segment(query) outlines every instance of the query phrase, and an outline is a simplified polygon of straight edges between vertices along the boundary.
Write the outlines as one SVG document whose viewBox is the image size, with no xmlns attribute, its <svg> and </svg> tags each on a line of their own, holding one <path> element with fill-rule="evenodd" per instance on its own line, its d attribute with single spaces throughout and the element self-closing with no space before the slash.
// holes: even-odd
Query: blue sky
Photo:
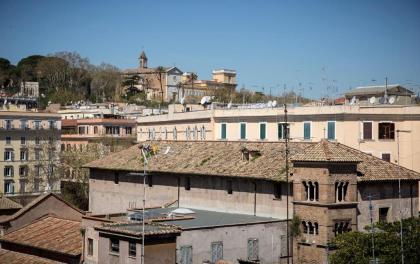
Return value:
<svg viewBox="0 0 420 264">
<path fill-rule="evenodd" d="M 0 0 L 0 36 L 0 55 L 15 64 L 23 57 L 34 54 L 47 54 L 59 51 L 76 51 L 96 65 L 102 62 L 111 63 L 122 69 L 136 67 L 140 53 L 143 47 L 149 58 L 149 66 L 177 66 L 184 71 L 194 71 L 203 79 L 211 79 L 211 70 L 218 68 L 236 69 L 238 74 L 238 85 L 257 90 L 278 94 L 282 92 L 285 84 L 287 91 L 300 89 L 307 96 L 317 98 L 330 94 L 338 95 L 351 87 L 384 83 L 386 75 L 391 83 L 402 83 L 409 87 L 420 89 L 420 1 L 388 1 L 384 0 L 340 1 L 228 1 L 211 0 L 207 1 L 141 1 L 52 1 L 46 0 L 34 1 Z"/>
</svg>

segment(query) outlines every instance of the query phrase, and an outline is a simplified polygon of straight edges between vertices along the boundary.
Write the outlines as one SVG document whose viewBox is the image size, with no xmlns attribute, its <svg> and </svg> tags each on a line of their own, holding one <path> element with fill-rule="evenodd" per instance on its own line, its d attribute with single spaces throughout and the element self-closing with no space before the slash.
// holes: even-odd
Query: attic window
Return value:
<svg viewBox="0 0 420 264">
<path fill-rule="evenodd" d="M 243 160 L 249 161 L 251 158 L 251 161 L 256 159 L 257 158 L 261 156 L 261 152 L 258 150 L 250 150 L 244 147 L 244 148 L 241 149 L 242 155 L 242 160 Z"/>
</svg>

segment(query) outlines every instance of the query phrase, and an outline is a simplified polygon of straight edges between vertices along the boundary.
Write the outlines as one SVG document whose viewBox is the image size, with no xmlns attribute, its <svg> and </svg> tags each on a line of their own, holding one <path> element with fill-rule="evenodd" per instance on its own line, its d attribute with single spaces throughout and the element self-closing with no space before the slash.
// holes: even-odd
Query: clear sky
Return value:
<svg viewBox="0 0 420 264">
<path fill-rule="evenodd" d="M 285 84 L 287 90 L 303 88 L 305 95 L 317 98 L 330 94 L 339 94 L 351 87 L 384 83 L 386 75 L 391 83 L 400 83 L 412 88 L 420 89 L 420 0 L 402 0 L 320 1 L 256 1 L 213 0 L 141 1 L 78 1 L 41 0 L 37 1 L 0 0 L 0 55 L 15 64 L 23 57 L 34 54 L 44 55 L 59 51 L 76 51 L 96 65 L 102 62 L 110 63 L 122 69 L 137 67 L 140 53 L 143 47 L 149 59 L 149 66 L 178 66 L 182 71 L 196 71 L 201 79 L 210 79 L 212 69 L 225 68 L 237 70 L 239 87 L 245 86 L 257 90 L 278 94 L 282 92 Z"/>
</svg>

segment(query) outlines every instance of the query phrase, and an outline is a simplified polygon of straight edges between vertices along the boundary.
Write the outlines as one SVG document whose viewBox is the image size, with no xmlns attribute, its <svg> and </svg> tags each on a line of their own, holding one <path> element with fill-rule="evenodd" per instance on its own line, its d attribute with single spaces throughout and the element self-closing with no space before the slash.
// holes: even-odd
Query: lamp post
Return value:
<svg viewBox="0 0 420 264">
<path fill-rule="evenodd" d="M 400 167 L 398 169 L 398 192 L 399 196 L 400 218 L 400 238 L 401 258 L 401 263 L 404 264 L 404 256 L 403 237 L 403 233 L 402 214 L 401 193 L 401 171 Z M 399 167 L 400 165 L 400 133 L 409 133 L 412 131 L 408 130 L 396 130 L 397 134 L 397 149 L 398 165 Z"/>
</svg>

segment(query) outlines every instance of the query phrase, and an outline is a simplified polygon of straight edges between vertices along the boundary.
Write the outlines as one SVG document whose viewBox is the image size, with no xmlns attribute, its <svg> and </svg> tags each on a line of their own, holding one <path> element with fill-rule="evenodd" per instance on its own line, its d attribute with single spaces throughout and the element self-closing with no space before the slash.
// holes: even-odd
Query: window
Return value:
<svg viewBox="0 0 420 264">
<path fill-rule="evenodd" d="M 35 149 L 35 160 L 38 160 L 36 161 L 40 160 L 40 149 Z"/>
<path fill-rule="evenodd" d="M 13 166 L 5 166 L 4 169 L 4 176 L 7 177 L 13 177 Z"/>
<path fill-rule="evenodd" d="M 119 175 L 116 171 L 114 174 L 114 182 L 115 184 L 119 184 Z"/>
<path fill-rule="evenodd" d="M 56 122 L 54 120 L 50 120 L 48 121 L 49 125 L 49 129 L 55 129 L 56 127 Z"/>
<path fill-rule="evenodd" d="M 335 121 L 328 121 L 327 124 L 327 139 L 330 140 L 334 140 L 336 138 L 335 131 Z"/>
<path fill-rule="evenodd" d="M 89 238 L 88 239 L 88 253 L 87 251 L 88 256 L 93 256 L 93 239 Z"/>
<path fill-rule="evenodd" d="M 36 165 L 34 166 L 35 172 L 35 177 L 38 178 L 40 177 L 40 165 Z"/>
<path fill-rule="evenodd" d="M 247 248 L 247 254 L 248 260 L 252 261 L 256 261 L 259 259 L 258 256 L 258 239 L 252 238 L 254 239 L 248 239 Z"/>
<path fill-rule="evenodd" d="M 259 135 L 260 140 L 265 140 L 266 138 L 266 131 L 267 123 L 260 123 L 259 126 L 259 133 L 260 137 Z"/>
<path fill-rule="evenodd" d="M 274 183 L 274 195 L 275 199 L 280 199 L 282 198 L 282 194 L 281 183 L 277 182 L 278 183 Z"/>
<path fill-rule="evenodd" d="M 340 234 L 351 231 L 350 221 L 343 221 L 341 222 L 336 222 L 334 226 L 334 233 L 335 235 Z"/>
<path fill-rule="evenodd" d="M 26 145 L 26 138 L 25 137 L 21 137 L 21 145 Z"/>
<path fill-rule="evenodd" d="M 349 183 L 350 182 L 336 182 L 335 184 L 336 198 L 336 202 L 342 202 L 347 200 L 347 191 Z"/>
<path fill-rule="evenodd" d="M 246 123 L 240 123 L 240 139 L 246 139 Z"/>
<path fill-rule="evenodd" d="M 28 150 L 26 149 L 21 149 L 20 152 L 20 160 L 22 161 L 26 161 L 28 158 Z"/>
<path fill-rule="evenodd" d="M 13 149 L 6 149 L 4 153 L 4 160 L 7 161 L 12 161 L 13 159 Z"/>
<path fill-rule="evenodd" d="M 35 129 L 39 130 L 41 127 L 41 121 L 39 120 L 35 120 L 34 123 Z"/>
<path fill-rule="evenodd" d="M 202 126 L 201 129 L 201 140 L 205 140 L 206 138 L 206 130 L 204 126 Z"/>
<path fill-rule="evenodd" d="M 192 246 L 182 246 L 181 249 L 180 264 L 192 264 Z"/>
<path fill-rule="evenodd" d="M 96 126 L 94 126 L 94 134 L 98 134 L 98 127 Z"/>
<path fill-rule="evenodd" d="M 26 177 L 28 173 L 28 167 L 26 166 L 20 166 L 19 169 L 19 176 L 22 177 Z"/>
<path fill-rule="evenodd" d="M 10 120 L 5 120 L 6 124 L 4 125 L 6 125 L 6 129 L 12 129 L 12 121 Z"/>
<path fill-rule="evenodd" d="M 115 239 L 110 239 L 110 252 L 117 253 L 119 253 L 119 240 Z"/>
<path fill-rule="evenodd" d="M 136 243 L 134 242 L 129 242 L 129 256 L 132 257 L 136 257 Z"/>
<path fill-rule="evenodd" d="M 6 136 L 5 140 L 6 142 L 6 144 L 11 144 L 11 137 L 10 136 Z"/>
<path fill-rule="evenodd" d="M 9 194 L 14 193 L 14 183 L 11 181 L 5 181 L 4 184 L 4 193 L 5 193 Z"/>
<path fill-rule="evenodd" d="M 379 128 L 378 137 L 380 139 L 394 139 L 395 137 L 395 124 L 390 122 L 382 122 L 378 124 Z"/>
<path fill-rule="evenodd" d="M 35 144 L 38 145 L 40 144 L 40 140 L 39 137 L 35 137 Z"/>
<path fill-rule="evenodd" d="M 389 153 L 382 153 L 381 157 L 382 159 L 383 160 L 389 162 L 391 162 L 391 154 Z"/>
<path fill-rule="evenodd" d="M 149 187 L 153 187 L 153 179 L 152 175 L 147 175 L 147 182 Z"/>
<path fill-rule="evenodd" d="M 389 207 L 381 207 L 383 208 L 379 208 L 379 221 L 382 222 L 387 222 L 388 215 L 389 209 Z"/>
<path fill-rule="evenodd" d="M 363 125 L 363 137 L 361 137 L 365 140 L 371 140 L 373 139 L 372 134 L 372 122 L 364 122 L 362 123 Z"/>
<path fill-rule="evenodd" d="M 39 190 L 39 179 L 35 179 L 34 182 L 33 190 L 34 192 L 38 192 Z"/>
<path fill-rule="evenodd" d="M 186 177 L 185 180 L 185 190 L 190 190 L 191 188 L 191 184 L 190 177 Z"/>
<path fill-rule="evenodd" d="M 227 192 L 228 194 L 232 194 L 233 193 L 232 180 L 227 180 Z"/>
<path fill-rule="evenodd" d="M 290 136 L 290 129 L 288 124 L 284 123 L 278 123 L 278 132 L 277 130 L 278 134 L 278 139 L 286 139 L 287 136 Z"/>
<path fill-rule="evenodd" d="M 21 128 L 22 129 L 27 129 L 28 127 L 27 120 L 21 120 L 21 126 L 20 124 Z"/>
<path fill-rule="evenodd" d="M 177 140 L 177 131 L 176 126 L 173 130 L 173 139 L 176 140 Z"/>
<path fill-rule="evenodd" d="M 311 138 L 311 123 L 309 122 L 304 122 L 304 139 L 306 140 L 310 140 Z"/>
<path fill-rule="evenodd" d="M 20 182 L 20 187 L 19 191 L 20 193 L 24 193 L 26 189 L 26 182 L 22 180 Z"/>
<path fill-rule="evenodd" d="M 302 183 L 305 190 L 305 197 L 304 197 L 306 201 L 318 201 L 319 199 L 319 186 L 318 182 L 314 182 L 310 181 L 309 182 L 303 181 Z"/>
<path fill-rule="evenodd" d="M 219 242 L 215 242 L 211 243 L 211 262 L 214 263 L 215 263 L 220 260 L 223 259 L 223 244 L 220 240 Z"/>
<path fill-rule="evenodd" d="M 125 128 L 126 134 L 127 134 L 131 135 L 132 133 L 132 127 L 127 127 Z"/>
<path fill-rule="evenodd" d="M 226 139 L 227 133 L 227 125 L 226 123 L 222 123 L 221 126 L 221 131 L 220 138 L 222 139 Z"/>
<path fill-rule="evenodd" d="M 188 126 L 186 129 L 186 133 L 185 131 L 186 136 L 186 140 L 190 140 L 190 133 L 191 135 L 190 131 L 190 127 Z"/>
</svg>

